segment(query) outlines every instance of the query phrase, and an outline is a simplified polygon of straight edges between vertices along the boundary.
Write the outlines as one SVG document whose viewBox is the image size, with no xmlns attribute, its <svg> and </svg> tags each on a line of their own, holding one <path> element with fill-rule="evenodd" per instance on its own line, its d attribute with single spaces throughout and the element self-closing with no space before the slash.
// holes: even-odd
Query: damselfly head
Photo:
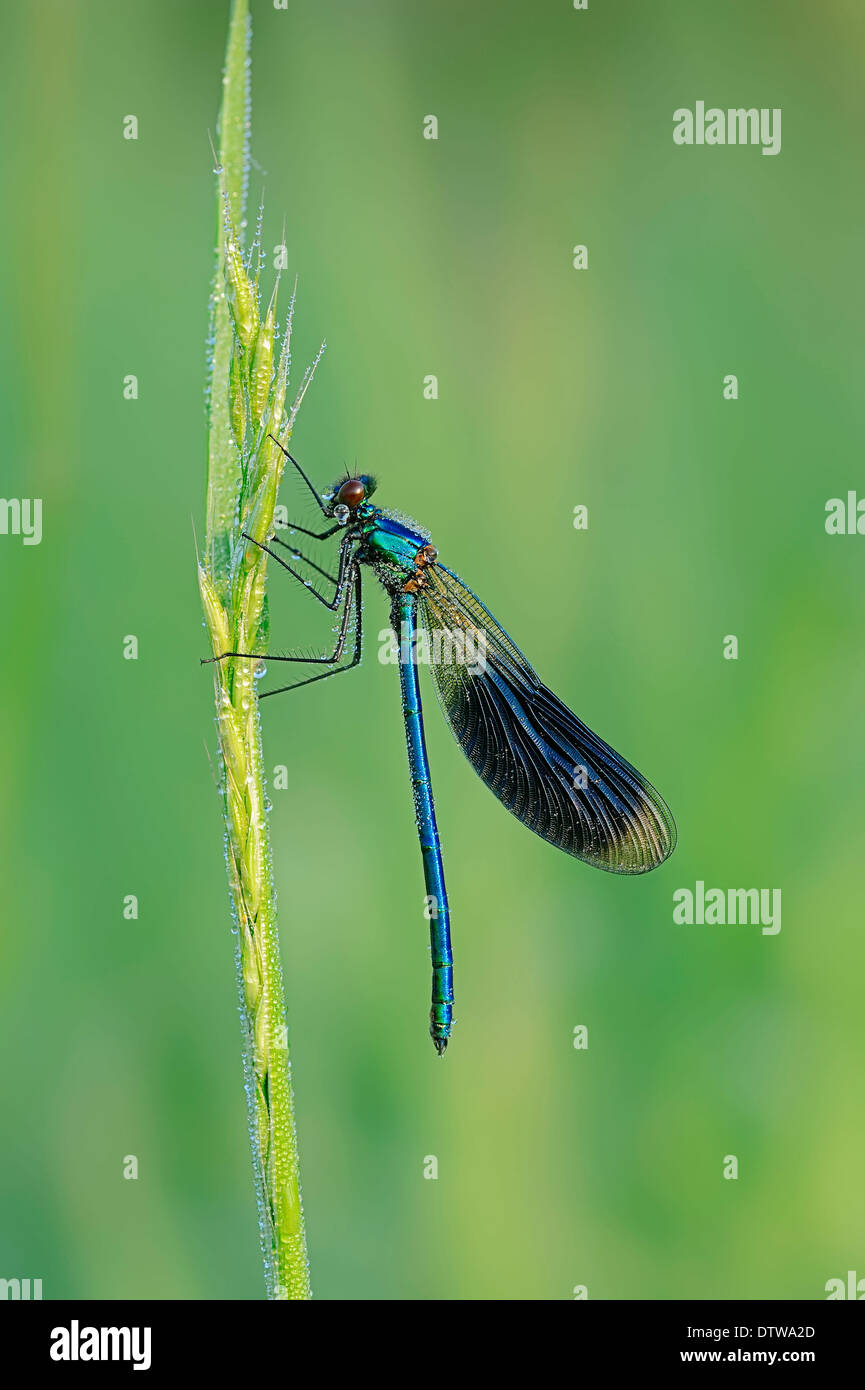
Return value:
<svg viewBox="0 0 865 1390">
<path fill-rule="evenodd" d="M 351 478 L 342 483 L 336 495 L 336 505 L 344 505 L 353 511 L 364 500 L 365 496 L 364 484 L 360 478 Z"/>
<path fill-rule="evenodd" d="M 345 477 L 335 483 L 329 495 L 333 500 L 332 505 L 333 515 L 341 524 L 345 524 L 340 515 L 341 509 L 347 509 L 349 514 L 353 513 L 375 492 L 376 482 L 374 477 L 365 474 L 354 477 Z"/>
</svg>

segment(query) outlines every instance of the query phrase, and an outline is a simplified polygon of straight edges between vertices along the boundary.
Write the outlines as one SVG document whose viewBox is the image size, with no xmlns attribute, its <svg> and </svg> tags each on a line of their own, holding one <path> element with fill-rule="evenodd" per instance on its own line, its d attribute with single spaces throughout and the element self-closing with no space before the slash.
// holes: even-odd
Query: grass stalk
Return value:
<svg viewBox="0 0 865 1390">
<path fill-rule="evenodd" d="M 243 531 L 262 544 L 270 536 L 284 456 L 268 436 L 272 433 L 286 443 L 313 369 L 307 372 L 293 406 L 286 408 L 293 298 L 281 334 L 277 318 L 277 283 L 265 309 L 260 292 L 261 222 L 248 250 L 244 246 L 250 124 L 250 21 L 248 0 L 232 0 L 217 148 L 218 211 L 215 272 L 212 292 L 208 403 L 208 463 L 205 543 L 197 574 L 212 652 L 264 650 L 267 641 L 266 554 L 242 536 Z M 269 1299 L 308 1299 L 310 1291 L 273 875 L 254 660 L 229 659 L 212 664 L 227 868 L 236 935 L 236 964 L 243 1034 L 245 1082 L 261 1243 Z"/>
</svg>

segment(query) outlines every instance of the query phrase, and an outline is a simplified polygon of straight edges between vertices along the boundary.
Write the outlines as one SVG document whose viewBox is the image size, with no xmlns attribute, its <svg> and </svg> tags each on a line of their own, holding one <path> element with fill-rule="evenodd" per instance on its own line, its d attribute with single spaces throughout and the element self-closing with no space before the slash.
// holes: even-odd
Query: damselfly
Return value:
<svg viewBox="0 0 865 1390">
<path fill-rule="evenodd" d="M 284 450 L 330 525 L 317 533 L 290 522 L 292 530 L 322 541 L 340 534 L 336 575 L 328 572 L 276 535 L 271 539 L 334 583 L 334 593 L 329 598 L 269 546 L 260 546 L 329 610 L 340 615 L 335 650 L 324 658 L 227 651 L 212 660 L 232 657 L 327 666 L 327 670 L 263 694 L 262 698 L 298 688 L 352 669 L 360 663 L 362 644 L 362 572 L 365 567 L 376 575 L 390 599 L 390 623 L 397 638 L 404 723 L 426 889 L 432 956 L 431 1038 L 439 1055 L 445 1052 L 453 1023 L 453 964 L 448 903 L 425 741 L 417 665 L 419 646 L 423 643 L 439 699 L 452 731 L 474 769 L 503 805 L 541 838 L 590 865 L 619 874 L 641 874 L 658 866 L 672 853 L 676 842 L 676 823 L 661 796 L 641 774 L 577 718 L 540 680 L 525 657 L 477 596 L 439 558 L 428 531 L 370 501 L 376 482 L 370 475 L 345 476 L 321 496 L 298 463 Z M 354 641 L 350 660 L 342 661 L 352 633 Z"/>
</svg>

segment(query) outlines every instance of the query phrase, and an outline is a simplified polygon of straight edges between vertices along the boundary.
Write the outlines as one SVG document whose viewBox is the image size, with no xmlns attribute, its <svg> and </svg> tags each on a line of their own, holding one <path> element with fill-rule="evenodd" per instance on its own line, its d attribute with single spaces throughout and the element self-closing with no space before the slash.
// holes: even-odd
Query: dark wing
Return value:
<svg viewBox="0 0 865 1390">
<path fill-rule="evenodd" d="M 594 866 L 617 873 L 638 874 L 655 868 L 671 854 L 676 844 L 676 825 L 666 803 L 643 776 L 585 725 L 539 680 L 529 663 L 477 597 L 449 569 L 435 563 L 425 570 L 426 585 L 420 592 L 420 614 L 428 631 L 432 670 L 441 705 L 458 742 L 480 777 L 506 808 L 540 837 Z"/>
</svg>

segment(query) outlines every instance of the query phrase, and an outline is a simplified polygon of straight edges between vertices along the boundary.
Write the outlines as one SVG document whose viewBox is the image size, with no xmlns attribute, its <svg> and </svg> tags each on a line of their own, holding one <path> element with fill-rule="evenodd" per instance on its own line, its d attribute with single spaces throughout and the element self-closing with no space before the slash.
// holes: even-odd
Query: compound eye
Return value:
<svg viewBox="0 0 865 1390">
<path fill-rule="evenodd" d="M 338 504 L 343 504 L 353 510 L 363 502 L 365 495 L 365 489 L 361 479 L 349 479 L 342 484 L 338 492 L 336 500 Z"/>
<path fill-rule="evenodd" d="M 340 503 L 335 506 L 333 510 L 333 515 L 339 525 L 345 525 L 349 522 L 350 513 L 349 508 L 345 505 Z"/>
</svg>

